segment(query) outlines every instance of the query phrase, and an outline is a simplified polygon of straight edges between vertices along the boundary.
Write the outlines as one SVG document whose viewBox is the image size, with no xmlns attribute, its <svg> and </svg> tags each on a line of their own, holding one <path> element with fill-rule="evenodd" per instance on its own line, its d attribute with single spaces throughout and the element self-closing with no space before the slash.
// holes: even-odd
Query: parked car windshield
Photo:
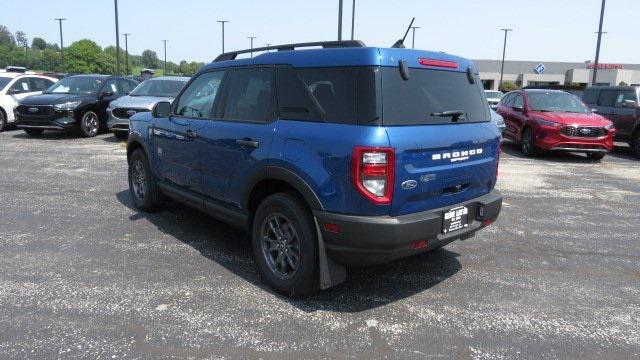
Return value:
<svg viewBox="0 0 640 360">
<path fill-rule="evenodd" d="M 383 124 L 388 125 L 415 125 L 452 123 L 453 118 L 457 116 L 457 122 L 490 122 L 489 108 L 485 100 L 480 79 L 474 74 L 475 81 L 471 83 L 466 72 L 410 68 L 409 79 L 404 81 L 397 67 L 384 67 L 382 71 L 383 103 Z"/>
<path fill-rule="evenodd" d="M 1 90 L 10 82 L 12 78 L 6 77 L 0 77 L 0 90 Z"/>
<path fill-rule="evenodd" d="M 502 92 L 498 91 L 485 91 L 486 97 L 489 98 L 494 98 L 503 99 L 501 98 L 505 95 Z"/>
<path fill-rule="evenodd" d="M 568 93 L 558 92 L 534 92 L 527 94 L 529 106 L 530 109 L 534 111 L 556 112 L 589 113 L 588 109 L 580 99 L 574 95 Z"/>
<path fill-rule="evenodd" d="M 128 96 L 144 96 L 167 97 L 175 97 L 182 88 L 187 81 L 188 80 L 147 80 L 138 85 Z"/>
<path fill-rule="evenodd" d="M 105 78 L 92 76 L 73 76 L 71 77 L 64 78 L 47 89 L 44 93 L 73 94 L 97 94 L 101 87 Z"/>
</svg>

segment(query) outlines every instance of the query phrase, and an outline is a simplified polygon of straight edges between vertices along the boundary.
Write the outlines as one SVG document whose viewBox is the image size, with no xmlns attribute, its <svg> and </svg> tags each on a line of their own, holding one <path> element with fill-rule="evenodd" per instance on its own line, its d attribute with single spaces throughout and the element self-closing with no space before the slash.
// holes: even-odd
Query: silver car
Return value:
<svg viewBox="0 0 640 360">
<path fill-rule="evenodd" d="M 129 118 L 135 114 L 141 112 L 149 112 L 158 101 L 172 101 L 189 79 L 189 77 L 165 76 L 150 79 L 141 83 L 128 95 L 111 102 L 107 109 L 108 119 L 107 123 L 109 130 L 113 132 L 116 137 L 123 139 L 127 137 L 129 129 Z"/>
<path fill-rule="evenodd" d="M 488 102 L 491 108 L 495 110 L 497 108 L 500 101 L 504 95 L 501 91 L 485 90 L 485 94 Z"/>
<path fill-rule="evenodd" d="M 491 122 L 497 127 L 501 134 L 502 134 L 504 130 L 506 127 L 506 125 L 502 116 L 492 109 L 490 109 L 491 117 Z"/>
</svg>

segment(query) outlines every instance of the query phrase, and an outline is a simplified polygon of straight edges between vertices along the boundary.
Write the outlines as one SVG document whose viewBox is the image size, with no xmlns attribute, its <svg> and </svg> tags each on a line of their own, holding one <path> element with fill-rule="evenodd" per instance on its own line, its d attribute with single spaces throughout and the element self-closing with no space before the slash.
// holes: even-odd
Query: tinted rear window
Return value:
<svg viewBox="0 0 640 360">
<path fill-rule="evenodd" d="M 597 104 L 598 100 L 599 92 L 599 90 L 595 89 L 586 89 L 583 96 L 583 101 L 588 104 Z"/>
<path fill-rule="evenodd" d="M 466 72 L 459 72 L 423 69 L 410 69 L 409 80 L 403 80 L 397 67 L 384 67 L 382 71 L 383 105 L 383 121 L 385 125 L 414 125 L 451 123 L 451 117 L 441 117 L 433 114 L 449 111 L 461 111 L 465 114 L 459 118 L 457 122 L 484 122 L 490 120 L 489 108 L 484 99 L 483 89 L 479 78 L 474 74 L 475 84 L 470 83 Z"/>
</svg>

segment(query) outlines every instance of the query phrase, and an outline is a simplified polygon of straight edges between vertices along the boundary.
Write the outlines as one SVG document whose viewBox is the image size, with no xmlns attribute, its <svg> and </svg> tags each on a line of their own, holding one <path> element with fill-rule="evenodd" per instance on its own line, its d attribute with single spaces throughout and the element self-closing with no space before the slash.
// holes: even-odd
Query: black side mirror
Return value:
<svg viewBox="0 0 640 360">
<path fill-rule="evenodd" d="M 524 107 L 522 106 L 515 106 L 512 108 L 516 111 L 520 112 L 524 112 Z"/>
<path fill-rule="evenodd" d="M 102 97 L 105 98 L 110 97 L 114 95 L 114 92 L 112 91 L 106 91 L 102 92 Z"/>
<path fill-rule="evenodd" d="M 622 104 L 623 107 L 628 108 L 639 108 L 640 106 L 635 102 L 637 101 L 631 100 L 624 100 Z"/>
<path fill-rule="evenodd" d="M 171 114 L 171 106 L 170 102 L 166 101 L 163 101 L 156 103 L 157 104 L 153 107 L 152 114 L 154 118 L 166 118 L 170 116 Z"/>
</svg>

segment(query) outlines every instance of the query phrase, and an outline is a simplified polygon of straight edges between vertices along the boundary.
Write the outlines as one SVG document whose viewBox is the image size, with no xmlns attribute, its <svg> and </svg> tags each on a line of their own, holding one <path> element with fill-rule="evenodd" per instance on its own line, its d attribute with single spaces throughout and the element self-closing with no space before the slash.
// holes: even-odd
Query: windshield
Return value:
<svg viewBox="0 0 640 360">
<path fill-rule="evenodd" d="M 132 96 L 144 96 L 167 97 L 175 97 L 184 85 L 187 80 L 147 80 L 138 85 L 129 95 Z"/>
<path fill-rule="evenodd" d="M 75 94 L 97 94 L 101 87 L 104 80 L 103 78 L 83 76 L 73 76 L 71 77 L 64 78 L 53 85 L 44 92 L 46 93 Z"/>
<path fill-rule="evenodd" d="M 0 90 L 1 90 L 10 82 L 12 78 L 6 77 L 0 77 Z"/>
<path fill-rule="evenodd" d="M 500 99 L 505 95 L 501 92 L 497 91 L 485 91 L 486 97 L 489 98 L 496 98 Z"/>
<path fill-rule="evenodd" d="M 475 83 L 471 83 L 466 72 L 423 69 L 410 69 L 408 80 L 403 80 L 398 67 L 384 67 L 382 71 L 383 98 L 383 121 L 385 125 L 410 125 L 439 124 L 452 123 L 453 119 L 459 122 L 484 122 L 490 120 L 489 108 L 485 101 L 480 79 L 474 74 Z"/>
<path fill-rule="evenodd" d="M 585 113 L 589 113 L 588 109 L 580 99 L 574 95 L 568 93 L 558 92 L 535 92 L 527 94 L 529 107 L 533 111 L 558 112 Z"/>
</svg>

